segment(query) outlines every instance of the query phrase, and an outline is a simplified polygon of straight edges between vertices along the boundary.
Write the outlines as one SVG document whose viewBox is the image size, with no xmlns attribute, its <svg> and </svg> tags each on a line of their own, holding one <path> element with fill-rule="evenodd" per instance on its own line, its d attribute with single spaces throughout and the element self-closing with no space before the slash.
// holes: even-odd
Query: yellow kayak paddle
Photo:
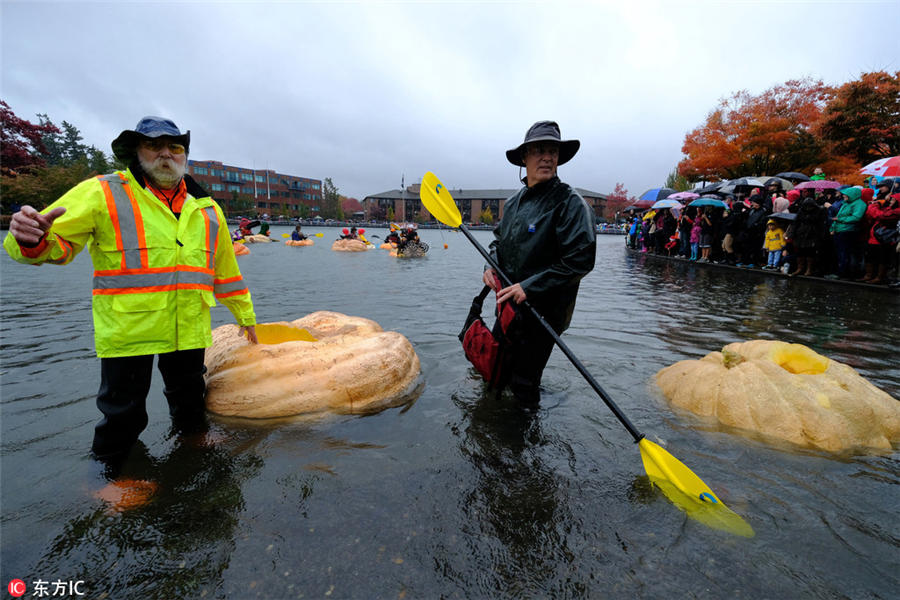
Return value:
<svg viewBox="0 0 900 600">
<path fill-rule="evenodd" d="M 652 482 L 657 485 L 667 498 L 693 518 L 711 527 L 746 537 L 753 537 L 754 531 L 741 517 L 729 509 L 702 480 L 680 461 L 658 445 L 648 440 L 640 433 L 547 322 L 526 300 L 520 304 L 532 314 L 552 337 L 557 345 L 632 436 L 639 446 L 645 471 Z M 448 190 L 431 171 L 424 175 L 420 190 L 420 197 L 427 210 L 441 223 L 461 230 L 499 276 L 506 287 L 513 284 L 490 255 L 477 241 L 462 221 L 460 212 Z"/>
</svg>

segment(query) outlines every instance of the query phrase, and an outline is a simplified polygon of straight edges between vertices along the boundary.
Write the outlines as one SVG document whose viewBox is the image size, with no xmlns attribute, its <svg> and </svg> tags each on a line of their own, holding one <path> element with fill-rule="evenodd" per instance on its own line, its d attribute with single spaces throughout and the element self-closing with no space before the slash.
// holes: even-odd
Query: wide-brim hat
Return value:
<svg viewBox="0 0 900 600">
<path fill-rule="evenodd" d="M 525 135 L 524 141 L 517 147 L 506 151 L 506 156 L 509 162 L 516 166 L 525 166 L 523 159 L 523 151 L 526 145 L 533 142 L 550 141 L 560 143 L 558 165 L 566 164 L 576 154 L 580 146 L 580 140 L 562 140 L 558 123 L 551 121 L 539 121 L 530 127 Z"/>
<path fill-rule="evenodd" d="M 139 120 L 134 130 L 123 130 L 111 144 L 114 155 L 119 159 L 125 162 L 129 162 L 135 157 L 137 143 L 143 139 L 148 139 L 166 136 L 171 138 L 176 142 L 184 145 L 186 152 L 189 151 L 190 137 L 190 131 L 182 133 L 172 120 L 154 116 L 147 116 Z"/>
</svg>

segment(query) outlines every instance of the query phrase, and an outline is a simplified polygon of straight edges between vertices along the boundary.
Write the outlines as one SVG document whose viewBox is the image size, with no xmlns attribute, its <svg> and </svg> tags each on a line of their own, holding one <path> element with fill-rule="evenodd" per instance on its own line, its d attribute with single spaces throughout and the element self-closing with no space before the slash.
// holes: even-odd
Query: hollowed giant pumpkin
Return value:
<svg viewBox="0 0 900 600">
<path fill-rule="evenodd" d="M 256 418 L 270 418 L 301 415 L 370 413 L 411 402 L 420 384 L 420 362 L 410 342 L 401 333 L 385 331 L 374 321 L 327 311 L 319 311 L 291 322 L 259 324 L 256 328 L 259 344 L 250 344 L 235 325 L 220 326 L 212 332 L 213 344 L 206 352 L 207 380 L 207 409 L 215 414 Z"/>
<path fill-rule="evenodd" d="M 339 239 L 334 242 L 331 249 L 334 251 L 357 252 L 367 250 L 371 247 L 361 240 L 355 239 Z"/>
<path fill-rule="evenodd" d="M 724 425 L 760 433 L 803 446 L 835 452 L 859 449 L 891 450 L 892 444 L 900 442 L 900 402 L 867 381 L 851 367 L 818 354 L 806 346 L 776 341 L 753 340 L 726 345 L 721 352 L 713 352 L 698 360 L 681 361 L 659 371 L 655 379 L 668 400 L 674 405 L 699 415 L 714 418 Z"/>
</svg>

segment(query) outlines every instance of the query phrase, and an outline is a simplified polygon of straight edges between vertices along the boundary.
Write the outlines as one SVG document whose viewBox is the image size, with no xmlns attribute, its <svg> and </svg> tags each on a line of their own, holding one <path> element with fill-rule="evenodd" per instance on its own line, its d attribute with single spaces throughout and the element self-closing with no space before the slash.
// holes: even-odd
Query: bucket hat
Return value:
<svg viewBox="0 0 900 600">
<path fill-rule="evenodd" d="M 523 151 L 526 145 L 533 142 L 550 141 L 560 143 L 558 165 L 566 164 L 576 153 L 580 147 L 580 140 L 562 140 L 558 123 L 551 121 L 539 121 L 530 127 L 525 135 L 524 141 L 517 147 L 506 151 L 506 156 L 509 162 L 516 166 L 525 166 L 522 156 Z"/>
<path fill-rule="evenodd" d="M 165 136 L 171 137 L 175 141 L 184 145 L 186 151 L 189 151 L 190 135 L 190 130 L 182 134 L 178 128 L 172 120 L 154 116 L 144 116 L 137 124 L 134 130 L 123 130 L 111 144 L 114 155 L 122 161 L 128 162 L 134 157 L 137 144 L 140 140 Z"/>
</svg>

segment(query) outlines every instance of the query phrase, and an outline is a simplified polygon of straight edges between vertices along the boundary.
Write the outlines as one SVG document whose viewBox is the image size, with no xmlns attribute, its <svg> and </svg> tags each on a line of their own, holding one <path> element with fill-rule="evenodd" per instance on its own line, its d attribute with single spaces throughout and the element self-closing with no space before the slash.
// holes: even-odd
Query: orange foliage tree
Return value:
<svg viewBox="0 0 900 600">
<path fill-rule="evenodd" d="M 635 203 L 638 200 L 633 196 L 629 196 L 627 190 L 622 183 L 617 182 L 614 191 L 608 195 L 604 210 L 603 216 L 609 219 L 615 218 L 615 216 L 628 206 Z"/>
<path fill-rule="evenodd" d="M 863 164 L 882 158 L 900 155 L 900 70 L 893 74 L 883 71 L 862 74 L 859 79 L 848 82 L 838 88 L 832 101 L 826 106 L 819 130 L 823 138 L 832 143 L 835 151 L 848 156 Z"/>
<path fill-rule="evenodd" d="M 826 146 L 813 132 L 833 91 L 821 81 L 808 78 L 788 81 L 775 86 L 758 95 L 753 95 L 746 91 L 740 91 L 721 101 L 707 117 L 706 122 L 686 135 L 682 149 L 686 157 L 678 165 L 678 173 L 691 180 L 713 181 L 751 175 L 770 175 L 780 171 L 797 171 L 810 170 L 830 159 Z"/>
</svg>

